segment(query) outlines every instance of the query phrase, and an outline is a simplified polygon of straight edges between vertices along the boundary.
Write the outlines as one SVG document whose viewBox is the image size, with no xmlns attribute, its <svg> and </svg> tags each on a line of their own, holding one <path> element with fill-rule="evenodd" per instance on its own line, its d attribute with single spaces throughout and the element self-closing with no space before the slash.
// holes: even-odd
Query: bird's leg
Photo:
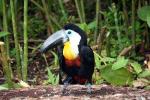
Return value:
<svg viewBox="0 0 150 100">
<path fill-rule="evenodd" d="M 65 94 L 66 94 L 67 88 L 72 81 L 72 77 L 67 77 L 63 82 L 64 85 L 63 86 L 62 93 Z"/>
<path fill-rule="evenodd" d="M 87 83 L 86 85 L 87 89 L 87 93 L 91 94 L 92 90 L 92 84 L 91 83 Z"/>
</svg>

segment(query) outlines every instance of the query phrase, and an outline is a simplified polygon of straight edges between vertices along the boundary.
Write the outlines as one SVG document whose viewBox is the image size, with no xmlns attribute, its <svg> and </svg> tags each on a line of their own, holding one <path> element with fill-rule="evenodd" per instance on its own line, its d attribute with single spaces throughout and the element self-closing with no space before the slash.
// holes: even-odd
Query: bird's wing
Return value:
<svg viewBox="0 0 150 100">
<path fill-rule="evenodd" d="M 87 76 L 85 77 L 88 78 L 91 82 L 92 75 L 94 71 L 95 62 L 94 59 L 94 54 L 92 49 L 88 46 L 83 46 L 79 47 L 80 52 L 79 53 L 81 61 L 81 67 L 79 73 L 79 75 L 83 76 Z"/>
</svg>

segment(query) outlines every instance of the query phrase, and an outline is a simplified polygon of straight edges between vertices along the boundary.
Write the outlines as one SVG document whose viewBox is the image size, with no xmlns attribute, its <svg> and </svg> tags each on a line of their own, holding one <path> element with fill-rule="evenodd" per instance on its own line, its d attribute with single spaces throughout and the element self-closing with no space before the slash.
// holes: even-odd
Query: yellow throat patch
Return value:
<svg viewBox="0 0 150 100">
<path fill-rule="evenodd" d="M 72 47 L 71 46 L 70 42 L 66 42 L 64 45 L 63 52 L 64 57 L 69 60 L 73 60 L 77 58 L 77 54 L 75 54 Z"/>
</svg>

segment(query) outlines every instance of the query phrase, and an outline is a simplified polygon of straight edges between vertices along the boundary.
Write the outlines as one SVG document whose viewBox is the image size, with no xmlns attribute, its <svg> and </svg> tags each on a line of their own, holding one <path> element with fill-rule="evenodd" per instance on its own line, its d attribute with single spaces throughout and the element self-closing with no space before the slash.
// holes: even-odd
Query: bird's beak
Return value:
<svg viewBox="0 0 150 100">
<path fill-rule="evenodd" d="M 45 40 L 40 50 L 42 53 L 46 52 L 47 50 L 56 46 L 62 44 L 68 40 L 68 36 L 66 35 L 65 30 L 61 29 L 63 30 L 60 30 L 54 33 Z"/>
</svg>

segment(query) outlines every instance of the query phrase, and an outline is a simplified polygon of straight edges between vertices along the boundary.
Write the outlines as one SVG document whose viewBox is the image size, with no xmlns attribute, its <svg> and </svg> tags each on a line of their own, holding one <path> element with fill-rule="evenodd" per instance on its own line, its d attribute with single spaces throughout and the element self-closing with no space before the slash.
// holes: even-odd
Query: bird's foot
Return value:
<svg viewBox="0 0 150 100">
<path fill-rule="evenodd" d="M 63 96 L 64 95 L 69 94 L 69 90 L 67 89 L 70 83 L 72 83 L 72 77 L 68 76 L 63 82 L 64 86 L 63 84 L 62 91 Z"/>
<path fill-rule="evenodd" d="M 90 94 L 92 93 L 92 87 L 91 83 L 87 83 L 89 84 L 86 84 L 87 89 L 87 93 Z"/>
<path fill-rule="evenodd" d="M 62 88 L 62 93 L 63 95 L 67 95 L 69 92 L 67 88 L 69 85 L 69 83 L 64 83 L 63 87 Z"/>
</svg>

